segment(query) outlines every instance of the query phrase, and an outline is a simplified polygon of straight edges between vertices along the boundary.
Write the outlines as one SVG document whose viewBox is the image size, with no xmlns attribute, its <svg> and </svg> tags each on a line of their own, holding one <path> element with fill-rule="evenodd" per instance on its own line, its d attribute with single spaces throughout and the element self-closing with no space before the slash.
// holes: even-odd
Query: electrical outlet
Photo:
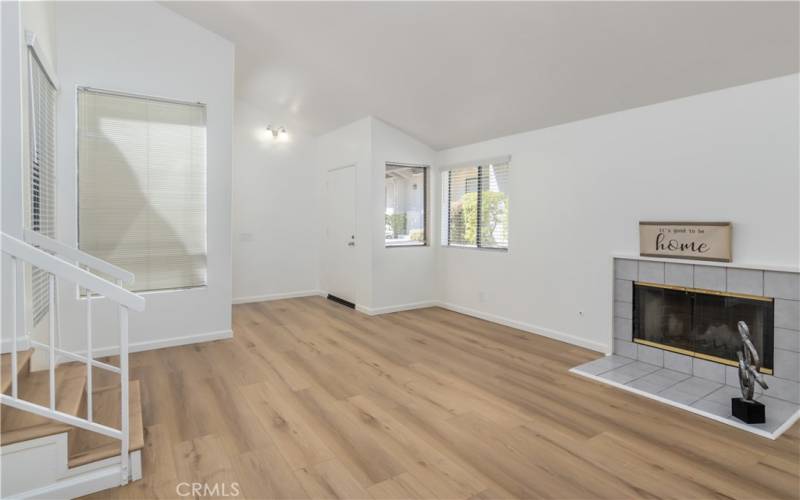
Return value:
<svg viewBox="0 0 800 500">
<path fill-rule="evenodd" d="M 479 291 L 479 302 L 481 303 L 485 303 L 487 299 L 487 293 L 483 291 Z"/>
</svg>

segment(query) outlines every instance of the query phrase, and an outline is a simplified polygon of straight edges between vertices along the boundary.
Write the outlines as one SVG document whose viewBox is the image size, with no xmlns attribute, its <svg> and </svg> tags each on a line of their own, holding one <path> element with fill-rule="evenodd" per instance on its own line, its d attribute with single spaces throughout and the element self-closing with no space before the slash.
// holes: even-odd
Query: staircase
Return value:
<svg viewBox="0 0 800 500">
<path fill-rule="evenodd" d="M 129 381 L 128 364 L 128 310 L 144 310 L 144 299 L 122 288 L 120 283 L 132 281 L 133 276 L 124 270 L 34 232 L 26 231 L 23 241 L 2 233 L 2 253 L 11 258 L 12 269 L 11 284 L 14 290 L 14 333 L 11 352 L 0 355 L 0 460 L 2 467 L 1 498 L 71 498 L 118 486 L 141 478 L 141 454 L 144 445 L 140 386 L 138 381 Z M 58 280 L 63 280 L 89 292 L 84 298 L 86 311 L 86 352 L 77 353 L 61 349 L 59 332 Z M 49 340 L 30 338 L 24 327 L 24 265 L 30 265 L 49 274 Z M 100 360 L 92 356 L 92 303 L 97 300 L 110 300 L 118 305 L 119 321 L 120 356 Z M 31 371 L 31 362 L 34 352 L 40 350 L 47 355 L 47 370 Z M 94 273 L 116 279 L 114 283 Z"/>
</svg>

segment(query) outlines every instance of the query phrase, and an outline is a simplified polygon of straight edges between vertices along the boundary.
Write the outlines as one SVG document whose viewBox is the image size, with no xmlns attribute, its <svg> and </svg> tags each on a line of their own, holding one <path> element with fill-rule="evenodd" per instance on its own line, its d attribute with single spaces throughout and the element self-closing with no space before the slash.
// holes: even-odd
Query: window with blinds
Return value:
<svg viewBox="0 0 800 500">
<path fill-rule="evenodd" d="M 204 286 L 207 282 L 206 253 L 206 114 L 204 105 L 171 101 L 81 88 L 78 92 L 79 246 L 82 250 L 134 273 L 135 281 L 127 287 L 136 292 Z"/>
<path fill-rule="evenodd" d="M 442 230 L 442 241 L 449 246 L 501 249 L 508 249 L 509 199 L 508 195 L 509 165 L 507 161 L 503 163 L 489 163 L 472 166 L 453 168 L 442 173 Z"/>
<path fill-rule="evenodd" d="M 41 62 L 36 56 L 33 49 L 29 49 L 29 142 L 30 146 L 29 179 L 30 193 L 29 228 L 55 240 L 55 201 L 56 192 L 55 145 L 56 86 L 49 78 Z M 36 267 L 32 267 L 31 278 L 32 317 L 35 325 L 47 315 L 49 307 L 49 279 L 47 273 Z"/>
</svg>

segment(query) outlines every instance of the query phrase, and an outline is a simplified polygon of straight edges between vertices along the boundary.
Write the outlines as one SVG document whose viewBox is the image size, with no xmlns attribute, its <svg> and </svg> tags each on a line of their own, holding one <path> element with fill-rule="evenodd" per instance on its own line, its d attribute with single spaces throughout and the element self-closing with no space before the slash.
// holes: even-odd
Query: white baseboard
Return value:
<svg viewBox="0 0 800 500">
<path fill-rule="evenodd" d="M 233 338 L 233 334 L 232 330 L 223 330 L 163 339 L 129 343 L 129 353 L 145 351 L 178 346 Z M 48 360 L 44 351 L 36 350 L 31 361 L 31 371 L 40 371 L 48 368 Z M 119 355 L 119 346 L 110 346 L 93 349 L 93 354 L 95 358 L 101 357 Z M 73 350 L 74 353 L 85 356 L 87 354 L 85 350 Z M 66 360 L 62 359 L 59 363 Z"/>
<path fill-rule="evenodd" d="M 218 340 L 229 339 L 233 337 L 233 330 L 222 330 L 220 331 L 210 332 L 148 341 L 136 342 L 131 343 L 129 347 L 129 352 L 131 353 L 164 348 Z M 119 346 L 112 346 L 103 348 L 93 349 L 93 353 L 96 359 L 98 357 L 110 356 L 119 354 Z M 78 352 L 85 355 L 85 351 Z"/>
<path fill-rule="evenodd" d="M 356 310 L 371 316 L 403 311 L 431 307 L 439 307 L 470 316 L 517 329 L 568 343 L 602 353 L 608 353 L 609 347 L 602 343 L 588 340 L 569 334 L 551 329 L 514 320 L 454 304 L 433 300 L 421 302 L 374 308 L 370 308 L 362 305 L 356 305 Z"/>
<path fill-rule="evenodd" d="M 319 290 L 306 290 L 304 291 L 300 291 L 268 294 L 264 295 L 239 297 L 232 300 L 232 304 L 242 304 L 278 300 L 301 297 L 322 295 L 324 293 Z"/>
<path fill-rule="evenodd" d="M 137 352 L 191 344 L 232 338 L 233 334 L 232 330 L 222 330 L 218 331 L 210 332 L 150 341 L 136 342 L 130 344 L 129 353 Z M 104 353 L 100 350 L 96 351 L 98 356 L 105 356 L 118 354 L 119 347 L 106 348 L 112 350 L 114 354 L 108 354 Z"/>
<path fill-rule="evenodd" d="M 438 306 L 449 310 L 499 324 L 550 338 L 568 343 L 605 354 L 609 351 L 608 346 L 602 343 L 588 340 L 566 333 L 555 330 L 510 319 L 484 312 L 449 303 L 439 302 Z"/>
<path fill-rule="evenodd" d="M 440 306 L 440 302 L 436 301 L 430 300 L 432 301 L 425 301 L 398 305 L 373 308 L 369 308 L 365 306 L 359 305 L 356 306 L 356 310 L 363 313 L 371 316 L 416 309 Z"/>
</svg>

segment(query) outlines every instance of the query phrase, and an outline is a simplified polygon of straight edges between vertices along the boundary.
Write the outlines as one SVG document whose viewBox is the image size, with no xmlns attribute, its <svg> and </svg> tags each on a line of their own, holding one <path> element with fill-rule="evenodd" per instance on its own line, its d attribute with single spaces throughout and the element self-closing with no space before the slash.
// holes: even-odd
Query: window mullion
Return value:
<svg viewBox="0 0 800 500">
<path fill-rule="evenodd" d="M 477 220 L 476 237 L 476 247 L 481 249 L 481 227 L 482 197 L 482 174 L 483 168 L 480 164 L 477 168 L 478 169 L 477 182 L 477 215 L 476 222 Z"/>
<path fill-rule="evenodd" d="M 452 192 L 452 176 L 453 172 L 451 169 L 448 173 L 448 180 L 447 203 L 447 244 L 450 245 L 451 243 L 451 228 L 452 224 L 451 215 L 451 208 L 452 202 L 451 198 Z"/>
</svg>

